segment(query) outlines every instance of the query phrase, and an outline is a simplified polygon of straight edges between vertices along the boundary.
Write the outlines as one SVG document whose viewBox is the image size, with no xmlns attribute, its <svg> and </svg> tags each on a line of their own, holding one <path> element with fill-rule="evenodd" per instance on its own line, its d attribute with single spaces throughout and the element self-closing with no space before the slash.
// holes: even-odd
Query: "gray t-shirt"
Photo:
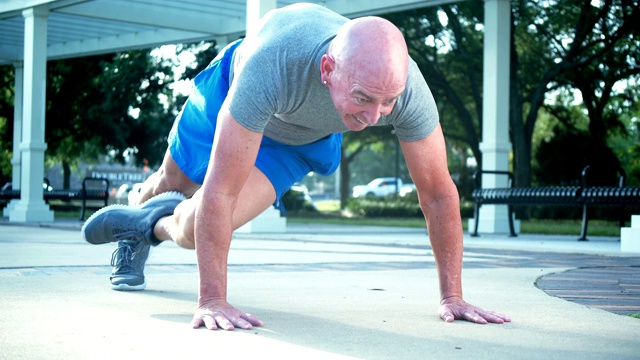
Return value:
<svg viewBox="0 0 640 360">
<path fill-rule="evenodd" d="M 320 81 L 320 61 L 338 30 L 348 19 L 318 5 L 306 4 L 296 4 L 271 12 L 261 20 L 256 35 L 245 38 L 234 54 L 234 64 L 231 76 L 231 87 L 226 102 L 232 115 L 238 122 L 251 131 L 262 132 L 269 138 L 288 145 L 302 145 L 316 141 L 330 134 L 348 131 L 337 111 L 325 86 Z M 410 59 L 410 64 L 406 90 L 399 98 L 390 115 L 381 117 L 376 126 L 392 124 L 400 141 L 414 141 L 424 138 L 434 130 L 438 122 L 438 114 L 434 99 L 423 77 L 414 61 Z"/>
</svg>

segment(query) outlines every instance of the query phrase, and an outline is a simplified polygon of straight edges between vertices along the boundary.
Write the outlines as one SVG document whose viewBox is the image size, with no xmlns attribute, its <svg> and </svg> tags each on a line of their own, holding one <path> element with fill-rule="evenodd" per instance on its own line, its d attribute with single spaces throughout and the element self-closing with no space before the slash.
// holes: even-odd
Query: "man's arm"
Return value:
<svg viewBox="0 0 640 360">
<path fill-rule="evenodd" d="M 511 320 L 507 317 L 497 313 L 483 310 L 467 303 L 463 300 L 461 276 L 463 248 L 463 234 L 460 214 L 459 195 L 448 170 L 447 164 L 445 143 L 441 127 L 438 125 L 434 132 L 424 139 L 413 142 L 401 142 L 402 149 L 410 172 L 417 189 L 420 205 L 426 219 L 430 242 L 432 246 L 438 272 L 440 288 L 440 306 L 438 313 L 443 320 L 450 322 L 457 318 L 479 323 L 493 322 L 498 323 Z"/>
<path fill-rule="evenodd" d="M 262 134 L 250 131 L 240 125 L 224 107 L 220 112 L 209 165 L 202 188 L 196 201 L 195 226 L 195 242 L 200 282 L 198 304 L 199 308 L 192 322 L 193 327 L 198 327 L 204 324 L 209 329 L 223 328 L 229 330 L 235 327 L 250 329 L 252 325 L 262 325 L 258 319 L 231 306 L 227 301 L 227 261 L 233 229 L 232 216 L 241 190 L 254 166 Z"/>
</svg>

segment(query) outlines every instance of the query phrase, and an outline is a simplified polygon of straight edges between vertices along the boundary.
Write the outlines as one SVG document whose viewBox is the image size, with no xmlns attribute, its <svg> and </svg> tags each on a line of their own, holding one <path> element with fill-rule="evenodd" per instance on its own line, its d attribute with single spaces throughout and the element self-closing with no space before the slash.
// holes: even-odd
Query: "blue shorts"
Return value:
<svg viewBox="0 0 640 360">
<path fill-rule="evenodd" d="M 209 164 L 218 113 L 227 95 L 229 88 L 229 71 L 234 50 L 242 40 L 238 40 L 225 48 L 218 55 L 194 80 L 194 93 L 190 96 L 174 123 L 168 138 L 170 152 L 177 165 L 195 183 L 202 184 Z M 262 140 L 255 165 L 269 180 L 275 189 L 276 195 L 275 207 L 284 211 L 281 200 L 282 195 L 296 182 L 301 181 L 308 173 L 313 172 L 322 175 L 328 175 L 334 172 L 340 164 L 341 153 L 342 133 L 330 135 L 310 144 L 296 146 L 286 145 L 265 137 Z"/>
</svg>

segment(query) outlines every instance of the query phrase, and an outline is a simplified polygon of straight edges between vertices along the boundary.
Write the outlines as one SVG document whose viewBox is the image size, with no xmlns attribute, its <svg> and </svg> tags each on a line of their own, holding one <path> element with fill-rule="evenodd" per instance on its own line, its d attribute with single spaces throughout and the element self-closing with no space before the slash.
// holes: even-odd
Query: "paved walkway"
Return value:
<svg viewBox="0 0 640 360">
<path fill-rule="evenodd" d="M 463 278 L 466 299 L 477 305 L 509 314 L 514 319 L 510 324 L 481 326 L 464 322 L 442 323 L 435 313 L 438 301 L 437 278 L 432 254 L 425 231 L 418 229 L 289 224 L 285 234 L 235 234 L 229 261 L 229 298 L 234 305 L 258 315 L 266 325 L 251 331 L 215 332 L 187 328 L 197 299 L 197 272 L 194 253 L 168 243 L 153 249 L 146 271 L 149 286 L 143 292 L 118 292 L 108 289 L 112 244 L 94 246 L 82 242 L 77 221 L 60 221 L 51 226 L 20 226 L 0 221 L 0 359 L 126 359 L 136 357 L 169 359 L 207 356 L 244 358 L 267 357 L 317 359 L 347 358 L 386 359 L 472 358 L 477 359 L 637 359 L 640 352 L 640 320 L 625 315 L 640 312 L 640 254 L 620 254 L 617 238 L 593 238 L 585 243 L 566 236 L 485 236 L 465 239 L 465 262 Z"/>
</svg>

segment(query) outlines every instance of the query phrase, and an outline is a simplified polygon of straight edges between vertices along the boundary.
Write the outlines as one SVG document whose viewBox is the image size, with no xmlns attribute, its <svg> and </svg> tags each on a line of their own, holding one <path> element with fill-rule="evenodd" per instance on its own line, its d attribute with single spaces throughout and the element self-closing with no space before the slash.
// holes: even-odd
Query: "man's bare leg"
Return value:
<svg viewBox="0 0 640 360">
<path fill-rule="evenodd" d="M 261 171 L 254 167 L 244 187 L 239 195 L 237 206 L 233 215 L 233 228 L 237 229 L 257 216 L 274 203 L 275 199 L 275 191 L 271 183 L 268 179 Z M 176 208 L 172 216 L 161 218 L 156 224 L 154 228 L 154 234 L 158 239 L 165 240 L 172 240 L 181 247 L 189 249 L 195 249 L 195 237 L 194 233 L 195 225 L 195 207 L 202 194 L 202 190 L 200 189 L 195 192 L 193 197 L 180 203 Z"/>
<path fill-rule="evenodd" d="M 113 272 L 110 278 L 113 290 L 143 290 L 146 286 L 144 274 L 144 265 L 149 254 L 151 244 L 157 244 L 157 240 L 174 240 L 179 246 L 190 249 L 195 249 L 195 208 L 202 196 L 202 190 L 182 173 L 169 155 L 164 161 L 160 171 L 146 181 L 144 190 L 139 199 L 138 203 L 144 203 L 143 207 L 108 207 L 93 215 L 87 221 L 81 231 L 86 241 L 96 244 L 118 241 L 118 246 L 112 259 Z M 271 183 L 263 173 L 254 167 L 238 197 L 238 201 L 232 219 L 234 230 L 257 216 L 275 202 L 275 191 Z M 116 236 L 122 232 L 113 233 L 113 226 L 129 226 L 137 223 L 133 228 L 124 229 L 131 232 L 131 239 L 120 239 Z M 138 226 L 146 222 L 153 226 L 153 235 Z M 121 224 L 119 219 L 130 219 Z M 193 197 L 185 200 L 185 194 Z M 131 218 L 137 218 L 132 223 Z"/>
</svg>

